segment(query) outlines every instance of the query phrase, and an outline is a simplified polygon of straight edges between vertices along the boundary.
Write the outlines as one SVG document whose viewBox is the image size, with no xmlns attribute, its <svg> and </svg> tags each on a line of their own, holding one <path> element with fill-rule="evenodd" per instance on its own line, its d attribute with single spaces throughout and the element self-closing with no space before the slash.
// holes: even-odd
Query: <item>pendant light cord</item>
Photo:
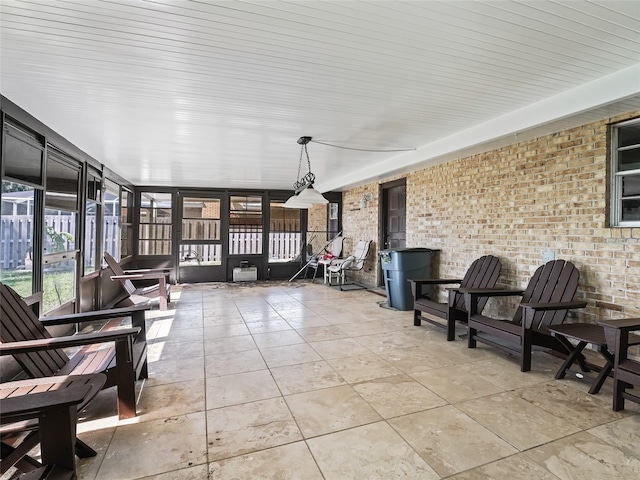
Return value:
<svg viewBox="0 0 640 480">
<path fill-rule="evenodd" d="M 358 151 L 371 152 L 394 152 L 415 151 L 417 148 L 411 148 L 389 149 L 369 149 L 350 147 L 343 146 L 315 140 L 309 140 L 312 142 L 324 145 L 341 149 Z"/>
</svg>

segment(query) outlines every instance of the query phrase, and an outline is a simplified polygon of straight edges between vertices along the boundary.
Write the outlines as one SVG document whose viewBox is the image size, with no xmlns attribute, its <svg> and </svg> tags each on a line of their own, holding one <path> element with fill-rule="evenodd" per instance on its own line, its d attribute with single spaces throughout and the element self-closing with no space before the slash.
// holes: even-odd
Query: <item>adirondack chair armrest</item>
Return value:
<svg viewBox="0 0 640 480">
<path fill-rule="evenodd" d="M 460 279 L 409 279 L 407 280 L 414 283 L 418 286 L 425 285 L 448 284 L 458 284 L 463 281 Z"/>
<path fill-rule="evenodd" d="M 104 332 L 50 338 L 34 340 L 2 343 L 0 343 L 0 356 L 34 352 L 55 349 L 102 343 L 112 342 L 130 337 L 134 337 L 140 333 L 141 328 L 139 327 L 120 329 Z"/>
<path fill-rule="evenodd" d="M 42 412 L 46 412 L 53 409 L 80 404 L 92 389 L 91 385 L 78 385 L 59 390 L 36 393 L 5 398 L 2 401 L 2 413 L 0 417 L 0 423 L 3 424 L 18 422 L 31 419 L 38 418 Z"/>
<path fill-rule="evenodd" d="M 584 308 L 588 305 L 586 301 L 571 301 L 569 302 L 539 303 L 521 303 L 520 305 L 523 309 L 523 319 L 522 324 L 523 328 L 528 329 L 532 328 L 535 312 L 542 311 L 567 310 L 577 308 Z"/>
<path fill-rule="evenodd" d="M 125 275 L 126 274 L 141 274 L 150 273 L 159 274 L 170 275 L 172 269 L 168 268 L 159 268 L 157 269 L 142 269 L 124 270 Z"/>
<path fill-rule="evenodd" d="M 461 288 L 458 290 L 462 293 L 472 295 L 478 297 L 487 297 L 510 296 L 518 296 L 523 294 L 525 290 L 517 289 L 501 289 L 479 288 Z"/>
<path fill-rule="evenodd" d="M 425 285 L 434 285 L 453 284 L 457 284 L 461 283 L 462 279 L 406 279 L 411 283 L 411 287 L 415 301 L 422 297 L 422 287 Z"/>
<path fill-rule="evenodd" d="M 132 316 L 139 312 L 151 309 L 152 305 L 148 304 L 143 304 L 139 305 L 131 306 L 98 311 L 94 311 L 41 318 L 40 321 L 45 326 L 62 325 L 78 323 L 82 323 L 96 321 L 102 321 L 116 318 Z"/>
<path fill-rule="evenodd" d="M 167 274 L 160 272 L 155 273 L 149 272 L 147 273 L 130 274 L 122 275 L 116 275 L 110 276 L 111 280 L 142 280 L 149 279 L 162 281 L 166 281 Z"/>
</svg>

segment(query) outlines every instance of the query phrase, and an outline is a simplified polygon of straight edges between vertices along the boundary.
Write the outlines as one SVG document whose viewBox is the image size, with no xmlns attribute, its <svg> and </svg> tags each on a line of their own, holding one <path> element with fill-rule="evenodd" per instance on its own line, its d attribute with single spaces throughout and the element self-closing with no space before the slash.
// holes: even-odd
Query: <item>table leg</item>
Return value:
<svg viewBox="0 0 640 480">
<path fill-rule="evenodd" d="M 607 362 L 602 368 L 589 391 L 590 394 L 597 394 L 600 390 L 606 379 L 611 372 L 613 368 L 614 362 L 614 356 L 610 353 L 606 347 L 600 349 L 601 355 L 605 358 Z"/>
<path fill-rule="evenodd" d="M 567 357 L 555 376 L 555 380 L 563 379 L 571 366 L 575 361 L 582 351 L 587 344 L 587 342 L 581 341 L 574 347 L 564 336 L 557 335 L 558 340 L 571 352 Z"/>
</svg>

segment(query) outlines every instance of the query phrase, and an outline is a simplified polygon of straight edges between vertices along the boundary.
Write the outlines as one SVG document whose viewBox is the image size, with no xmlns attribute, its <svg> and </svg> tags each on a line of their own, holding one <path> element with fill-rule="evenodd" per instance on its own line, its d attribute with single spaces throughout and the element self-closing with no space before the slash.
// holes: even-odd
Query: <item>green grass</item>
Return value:
<svg viewBox="0 0 640 480">
<path fill-rule="evenodd" d="M 42 313 L 47 312 L 74 298 L 75 294 L 75 276 L 73 271 L 45 271 L 43 278 L 43 298 Z M 26 297 L 32 295 L 32 271 L 19 270 L 5 271 L 0 271 L 0 280 L 5 284 L 11 287 L 20 295 Z"/>
</svg>

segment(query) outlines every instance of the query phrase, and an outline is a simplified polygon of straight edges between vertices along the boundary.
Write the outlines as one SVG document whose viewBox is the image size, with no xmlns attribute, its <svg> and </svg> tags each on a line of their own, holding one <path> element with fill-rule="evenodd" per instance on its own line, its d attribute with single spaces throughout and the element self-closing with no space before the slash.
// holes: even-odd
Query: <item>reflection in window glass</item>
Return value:
<svg viewBox="0 0 640 480">
<path fill-rule="evenodd" d="M 229 228 L 229 252 L 231 255 L 242 254 L 262 254 L 262 197 L 236 196 L 230 196 L 230 203 Z"/>
<path fill-rule="evenodd" d="M 42 308 L 43 312 L 47 312 L 68 302 L 75 298 L 75 277 L 76 263 L 75 258 L 69 260 L 50 264 L 45 260 L 43 276 L 43 299 Z"/>
<path fill-rule="evenodd" d="M 7 133 L 4 137 L 4 144 L 3 161 L 5 168 L 4 175 L 22 181 L 42 186 L 42 181 L 44 150 L 44 145 L 40 136 L 7 120 L 5 124 Z"/>
<path fill-rule="evenodd" d="M 612 213 L 611 217 L 613 226 L 640 226 L 640 118 L 612 126 L 612 167 L 613 171 L 612 184 Z"/>
<path fill-rule="evenodd" d="M 121 198 L 121 257 L 123 258 L 133 254 L 133 234 L 132 236 L 133 228 L 132 221 L 133 213 L 132 209 L 133 203 L 133 193 L 127 189 L 123 188 Z"/>
<path fill-rule="evenodd" d="M 300 213 L 300 209 L 283 208 L 284 202 L 280 201 L 272 201 L 270 207 L 269 249 L 269 262 L 287 262 L 299 259 L 301 248 Z"/>
<path fill-rule="evenodd" d="M 12 182 L 2 181 L 2 214 L 0 222 L 0 237 L 3 241 L 3 248 L 0 260 L 0 281 L 12 287 L 20 295 L 26 297 L 33 293 L 32 280 L 34 225 L 34 197 L 35 193 L 34 188 Z"/>
</svg>

